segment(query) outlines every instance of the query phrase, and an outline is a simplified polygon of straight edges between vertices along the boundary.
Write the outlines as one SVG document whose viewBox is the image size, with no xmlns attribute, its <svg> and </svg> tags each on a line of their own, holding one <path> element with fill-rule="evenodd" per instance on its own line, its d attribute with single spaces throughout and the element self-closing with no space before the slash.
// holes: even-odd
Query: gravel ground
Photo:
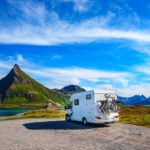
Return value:
<svg viewBox="0 0 150 150">
<path fill-rule="evenodd" d="M 150 150 L 150 129 L 136 126 L 132 125 L 118 124 L 119 123 L 104 126 L 92 125 L 85 127 L 81 124 L 73 122 L 65 122 L 64 120 L 52 119 L 27 119 L 23 120 L 0 121 L 0 150 L 81 150 L 85 149 L 96 150 L 130 150 L 134 149 L 139 150 Z"/>
</svg>

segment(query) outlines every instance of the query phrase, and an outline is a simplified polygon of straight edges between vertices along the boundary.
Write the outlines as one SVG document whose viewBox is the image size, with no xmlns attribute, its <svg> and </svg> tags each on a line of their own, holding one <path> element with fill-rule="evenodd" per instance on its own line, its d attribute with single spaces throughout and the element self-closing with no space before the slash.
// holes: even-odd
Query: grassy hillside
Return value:
<svg viewBox="0 0 150 150">
<path fill-rule="evenodd" d="M 66 101 L 65 97 L 61 96 L 63 95 L 58 94 L 47 88 L 42 85 L 30 77 L 26 74 L 16 65 L 14 67 L 8 75 L 0 81 L 0 87 L 1 103 L 0 108 L 9 108 L 14 107 L 12 108 L 18 107 L 25 108 L 31 105 L 33 106 L 33 105 L 37 106 L 37 104 L 39 104 L 38 107 L 40 107 L 46 105 L 50 102 L 50 100 L 58 103 L 62 105 L 65 105 Z"/>
<path fill-rule="evenodd" d="M 150 107 L 142 106 L 122 106 L 121 109 L 120 116 L 120 120 L 119 122 L 128 124 L 132 124 L 141 126 L 150 127 Z"/>
</svg>

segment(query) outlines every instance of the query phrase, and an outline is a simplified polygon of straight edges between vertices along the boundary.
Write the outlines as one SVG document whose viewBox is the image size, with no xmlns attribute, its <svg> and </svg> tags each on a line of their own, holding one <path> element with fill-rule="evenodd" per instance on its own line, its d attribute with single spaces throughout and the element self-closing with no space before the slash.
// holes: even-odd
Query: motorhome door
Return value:
<svg viewBox="0 0 150 150">
<path fill-rule="evenodd" d="M 77 98 L 73 100 L 73 115 L 72 119 L 74 120 L 81 121 L 82 111 L 80 110 L 82 110 L 81 106 L 80 102 L 81 103 L 79 98 Z"/>
<path fill-rule="evenodd" d="M 86 94 L 85 101 L 84 114 L 85 112 L 84 116 L 88 119 L 86 120 L 91 121 L 94 114 L 93 105 L 94 105 L 93 94 L 89 93 L 91 94 Z"/>
</svg>

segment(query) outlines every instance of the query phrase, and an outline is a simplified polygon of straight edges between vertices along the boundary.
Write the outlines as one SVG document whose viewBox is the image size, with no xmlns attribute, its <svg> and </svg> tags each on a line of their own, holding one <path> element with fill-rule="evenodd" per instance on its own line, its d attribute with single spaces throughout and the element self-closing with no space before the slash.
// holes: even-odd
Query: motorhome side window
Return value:
<svg viewBox="0 0 150 150">
<path fill-rule="evenodd" d="M 91 94 L 87 94 L 89 95 L 86 95 L 86 99 L 89 100 L 87 99 L 91 99 Z"/>
<path fill-rule="evenodd" d="M 75 99 L 74 101 L 74 105 L 79 105 L 79 99 Z"/>
</svg>

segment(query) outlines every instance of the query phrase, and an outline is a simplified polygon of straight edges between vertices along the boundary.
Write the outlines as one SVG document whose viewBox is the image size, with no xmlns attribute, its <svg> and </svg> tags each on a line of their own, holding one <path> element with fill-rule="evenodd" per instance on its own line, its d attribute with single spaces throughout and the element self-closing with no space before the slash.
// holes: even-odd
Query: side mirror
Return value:
<svg viewBox="0 0 150 150">
<path fill-rule="evenodd" d="M 118 100 L 115 101 L 119 104 L 121 102 Z"/>
<path fill-rule="evenodd" d="M 65 110 L 68 109 L 68 106 L 65 106 Z"/>
</svg>

